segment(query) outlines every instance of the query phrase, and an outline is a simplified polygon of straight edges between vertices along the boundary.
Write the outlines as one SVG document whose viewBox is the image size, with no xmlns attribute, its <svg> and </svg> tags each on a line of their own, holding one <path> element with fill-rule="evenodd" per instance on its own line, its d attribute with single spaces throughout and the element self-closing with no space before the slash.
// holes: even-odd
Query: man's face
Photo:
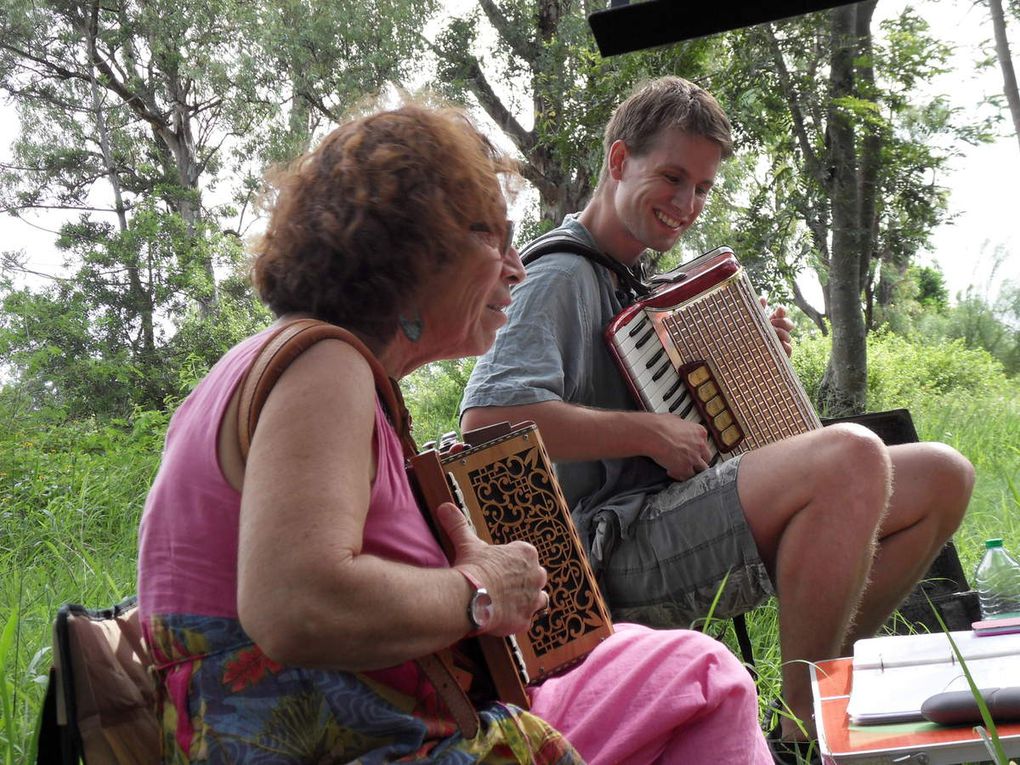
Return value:
<svg viewBox="0 0 1020 765">
<path fill-rule="evenodd" d="M 722 159 L 722 151 L 718 144 L 702 136 L 689 134 L 673 128 L 666 128 L 660 132 L 645 154 L 639 156 L 632 153 L 621 140 L 611 146 L 610 171 L 617 184 L 614 197 L 616 215 L 622 230 L 621 235 L 633 245 L 634 259 L 646 248 L 658 251 L 668 251 L 700 215 Z"/>
</svg>

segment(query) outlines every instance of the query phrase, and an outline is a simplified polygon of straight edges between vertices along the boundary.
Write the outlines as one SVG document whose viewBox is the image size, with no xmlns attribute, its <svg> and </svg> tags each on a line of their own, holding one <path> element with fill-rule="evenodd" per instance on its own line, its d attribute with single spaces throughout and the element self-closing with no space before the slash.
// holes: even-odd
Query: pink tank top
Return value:
<svg viewBox="0 0 1020 765">
<path fill-rule="evenodd" d="M 139 533 L 138 589 L 141 618 L 146 619 L 149 615 L 179 613 L 236 618 L 238 524 L 241 498 L 224 477 L 217 459 L 217 434 L 231 397 L 270 332 L 266 330 L 236 345 L 220 360 L 179 407 L 168 428 L 160 469 L 146 500 Z M 364 531 L 363 553 L 426 567 L 446 567 L 448 563 L 416 504 L 405 475 L 401 445 L 377 399 L 374 444 L 378 466 Z"/>
</svg>

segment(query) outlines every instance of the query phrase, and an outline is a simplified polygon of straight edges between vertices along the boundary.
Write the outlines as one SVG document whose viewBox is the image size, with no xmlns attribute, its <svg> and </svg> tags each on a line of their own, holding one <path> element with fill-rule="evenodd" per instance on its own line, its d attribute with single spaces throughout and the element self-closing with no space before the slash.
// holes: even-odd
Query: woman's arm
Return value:
<svg viewBox="0 0 1020 765">
<path fill-rule="evenodd" d="M 455 569 L 424 569 L 360 553 L 375 466 L 374 455 L 375 390 L 371 370 L 357 351 L 342 342 L 324 341 L 302 354 L 280 378 L 263 408 L 248 459 L 242 493 L 238 563 L 238 613 L 243 627 L 271 658 L 287 663 L 352 670 L 381 668 L 433 652 L 462 638 L 470 630 L 466 611 L 472 590 L 465 577 Z M 524 543 L 501 546 L 484 545 L 451 513 L 442 517 L 458 540 L 457 565 L 469 570 L 492 593 L 495 611 L 491 631 L 506 633 L 524 628 L 545 599 L 537 593 L 546 580 L 533 547 Z"/>
</svg>

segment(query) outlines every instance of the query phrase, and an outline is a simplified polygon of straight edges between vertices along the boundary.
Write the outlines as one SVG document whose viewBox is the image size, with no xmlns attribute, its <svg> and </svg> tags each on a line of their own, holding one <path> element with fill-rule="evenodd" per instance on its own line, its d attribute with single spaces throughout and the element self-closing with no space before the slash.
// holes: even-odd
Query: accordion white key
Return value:
<svg viewBox="0 0 1020 765">
<path fill-rule="evenodd" d="M 821 426 L 820 420 L 781 345 L 745 273 L 730 248 L 720 247 L 652 281 L 657 288 L 618 314 L 605 330 L 605 338 L 637 402 L 648 412 L 669 412 L 704 425 L 709 433 L 713 461 L 724 459 Z"/>
</svg>

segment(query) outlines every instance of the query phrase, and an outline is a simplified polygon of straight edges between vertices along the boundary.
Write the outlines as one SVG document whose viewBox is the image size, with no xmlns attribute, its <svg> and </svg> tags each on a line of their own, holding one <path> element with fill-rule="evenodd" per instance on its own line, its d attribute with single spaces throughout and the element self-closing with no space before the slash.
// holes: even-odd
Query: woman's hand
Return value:
<svg viewBox="0 0 1020 765">
<path fill-rule="evenodd" d="M 445 503 L 437 509 L 438 521 L 451 541 L 454 552 L 454 568 L 465 570 L 490 593 L 493 605 L 493 617 L 485 632 L 489 634 L 504 636 L 523 631 L 529 628 L 536 612 L 548 607 L 549 597 L 543 589 L 547 580 L 546 570 L 539 564 L 537 550 L 528 542 L 516 541 L 503 545 L 490 545 L 479 539 L 460 510 L 453 503 Z"/>
</svg>

